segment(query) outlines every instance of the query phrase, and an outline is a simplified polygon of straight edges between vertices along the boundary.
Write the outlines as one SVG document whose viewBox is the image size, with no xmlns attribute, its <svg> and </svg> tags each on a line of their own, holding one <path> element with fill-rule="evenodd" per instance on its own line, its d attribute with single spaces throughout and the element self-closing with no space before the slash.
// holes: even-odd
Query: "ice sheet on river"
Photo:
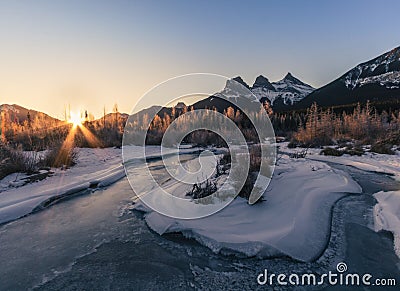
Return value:
<svg viewBox="0 0 400 291">
<path fill-rule="evenodd" d="M 121 149 L 113 148 L 80 148 L 78 151 L 78 160 L 76 165 L 67 170 L 53 169 L 54 175 L 36 183 L 27 184 L 21 187 L 14 187 L 24 183 L 18 183 L 27 175 L 19 174 L 13 174 L 1 180 L 0 181 L 0 224 L 17 219 L 32 212 L 35 208 L 52 199 L 58 199 L 87 189 L 107 186 L 125 177 L 125 170 L 122 164 L 122 153 Z M 143 152 L 143 147 L 129 146 L 125 149 L 125 158 L 130 160 L 142 158 Z M 162 148 L 158 146 L 148 146 L 145 151 L 146 157 L 159 156 Z M 163 149 L 166 154 L 179 151 L 176 149 Z M 180 152 L 189 152 L 197 149 L 181 149 Z"/>
<path fill-rule="evenodd" d="M 34 209 L 50 199 L 67 196 L 92 187 L 100 187 L 110 185 L 125 176 L 124 169 L 122 165 L 121 150 L 112 148 L 102 149 L 88 149 L 84 148 L 78 150 L 79 157 L 76 165 L 70 169 L 65 170 L 53 169 L 54 175 L 43 180 L 35 183 L 28 184 L 18 188 L 14 188 L 13 184 L 7 183 L 7 177 L 0 181 L 2 192 L 0 192 L 0 224 L 17 219 L 32 212 Z"/>
<path fill-rule="evenodd" d="M 301 159 L 290 159 L 284 156 L 279 162 L 275 170 L 274 177 L 264 196 L 265 201 L 249 206 L 246 200 L 239 198 L 235 199 L 230 205 L 214 215 L 194 220 L 180 220 L 166 217 L 144 207 L 141 203 L 137 203 L 136 208 L 147 212 L 145 218 L 148 225 L 155 231 L 160 234 L 171 232 L 181 232 L 187 237 L 194 238 L 201 243 L 207 246 L 215 252 L 237 252 L 246 256 L 255 256 L 266 257 L 278 255 L 286 255 L 302 261 L 310 261 L 319 256 L 324 249 L 330 233 L 331 215 L 332 205 L 340 198 L 349 193 L 361 193 L 361 187 L 344 172 L 333 169 L 324 163 Z"/>
</svg>

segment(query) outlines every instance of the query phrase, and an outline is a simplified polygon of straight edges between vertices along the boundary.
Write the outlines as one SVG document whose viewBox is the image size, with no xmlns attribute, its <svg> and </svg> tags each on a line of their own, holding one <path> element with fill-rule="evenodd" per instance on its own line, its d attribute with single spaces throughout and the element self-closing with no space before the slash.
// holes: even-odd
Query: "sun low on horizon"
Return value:
<svg viewBox="0 0 400 291">
<path fill-rule="evenodd" d="M 67 121 L 69 123 L 73 125 L 73 127 L 81 126 L 83 124 L 84 120 L 84 118 L 82 118 L 81 114 L 80 114 L 76 112 L 71 112 L 69 117 Z"/>
</svg>

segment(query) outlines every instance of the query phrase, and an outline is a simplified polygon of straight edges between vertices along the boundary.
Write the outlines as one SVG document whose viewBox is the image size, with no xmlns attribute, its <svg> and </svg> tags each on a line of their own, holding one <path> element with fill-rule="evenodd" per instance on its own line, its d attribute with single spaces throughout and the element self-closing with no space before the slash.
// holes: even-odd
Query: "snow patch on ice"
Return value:
<svg viewBox="0 0 400 291">
<path fill-rule="evenodd" d="M 354 167 L 362 170 L 379 173 L 393 175 L 395 179 L 400 181 L 400 153 L 398 152 L 394 155 L 378 154 L 366 152 L 363 156 L 353 156 L 345 155 L 341 157 L 326 156 L 320 155 L 317 153 L 312 153 L 306 157 L 309 159 L 314 160 L 331 162 Z"/>
<path fill-rule="evenodd" d="M 392 232 L 394 237 L 394 249 L 396 254 L 400 259 L 400 191 L 394 191 L 384 192 L 382 191 L 375 194 L 374 195 L 378 203 L 374 207 L 374 221 L 375 231 L 386 230 Z"/>
<path fill-rule="evenodd" d="M 296 160 L 283 157 L 276 168 L 274 177 L 264 196 L 265 201 L 251 206 L 243 198 L 238 198 L 221 211 L 204 218 L 192 220 L 182 220 L 166 217 L 143 206 L 139 201 L 136 205 L 137 209 L 147 212 L 145 219 L 150 228 L 160 234 L 172 232 L 180 232 L 187 237 L 193 238 L 208 247 L 215 252 L 223 252 L 227 250 L 249 256 L 269 257 L 283 254 L 302 261 L 311 261 L 320 255 L 326 245 L 330 230 L 330 215 L 333 204 L 339 199 L 348 193 L 361 193 L 361 187 L 344 172 L 333 169 L 324 163 L 302 159 Z"/>
</svg>

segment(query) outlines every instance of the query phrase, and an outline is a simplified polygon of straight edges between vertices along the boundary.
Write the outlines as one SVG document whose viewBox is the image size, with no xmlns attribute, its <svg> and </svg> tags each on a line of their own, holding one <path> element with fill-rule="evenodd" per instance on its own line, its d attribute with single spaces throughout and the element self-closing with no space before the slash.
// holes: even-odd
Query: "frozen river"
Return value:
<svg viewBox="0 0 400 291">
<path fill-rule="evenodd" d="M 326 250 L 317 261 L 307 263 L 299 262 L 287 257 L 261 260 L 254 258 L 242 258 L 211 253 L 209 249 L 192 240 L 185 239 L 179 233 L 160 236 L 149 229 L 139 213 L 130 211 L 132 191 L 127 180 L 123 179 L 107 188 L 93 192 L 87 192 L 56 204 L 44 210 L 0 227 L 0 290 L 24 290 L 36 287 L 41 290 L 96 290 L 169 289 L 184 290 L 193 288 L 204 289 L 233 289 L 244 290 L 258 288 L 256 276 L 266 268 L 272 272 L 311 272 L 319 273 L 335 269 L 337 262 L 345 261 L 352 272 L 368 272 L 378 277 L 394 277 L 400 283 L 399 270 L 400 261 L 393 251 L 393 241 L 390 233 L 376 233 L 369 228 L 373 221 L 371 208 L 375 203 L 371 194 L 380 190 L 392 190 L 399 189 L 400 185 L 388 176 L 361 171 L 350 167 L 333 165 L 350 173 L 363 188 L 363 194 L 346 197 L 338 201 L 333 209 L 332 230 Z"/>
</svg>

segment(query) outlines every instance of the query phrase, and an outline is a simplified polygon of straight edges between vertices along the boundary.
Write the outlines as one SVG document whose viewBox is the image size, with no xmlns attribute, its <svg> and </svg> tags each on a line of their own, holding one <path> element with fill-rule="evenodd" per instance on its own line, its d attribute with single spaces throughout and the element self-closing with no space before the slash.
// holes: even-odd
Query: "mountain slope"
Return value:
<svg viewBox="0 0 400 291">
<path fill-rule="evenodd" d="M 287 74 L 282 80 L 275 82 L 270 83 L 267 78 L 261 75 L 257 77 L 256 81 L 251 89 L 253 93 L 259 100 L 263 101 L 268 100 L 272 106 L 276 110 L 281 110 L 287 107 L 289 107 L 298 102 L 315 90 L 313 87 L 305 83 L 294 77 L 291 73 L 287 73 Z"/>
<path fill-rule="evenodd" d="M 23 123 L 28 121 L 28 112 L 30 118 L 32 122 L 38 122 L 43 123 L 43 127 L 46 124 L 51 124 L 60 123 L 63 122 L 46 114 L 35 110 L 25 108 L 21 106 L 15 104 L 11 105 L 7 104 L 2 104 L 0 107 L 0 118 L 5 120 L 3 122 L 10 123 L 16 123 L 22 125 Z"/>
<path fill-rule="evenodd" d="M 371 60 L 358 65 L 334 81 L 313 92 L 294 106 L 297 109 L 306 108 L 315 102 L 321 106 L 334 106 L 350 104 L 358 102 L 365 102 L 369 100 L 373 102 L 380 101 L 384 101 L 400 98 L 400 47 L 398 47 Z"/>
<path fill-rule="evenodd" d="M 207 108 L 212 108 L 214 107 L 221 112 L 232 104 L 220 98 L 214 98 L 223 95 L 233 99 L 234 103 L 238 100 L 237 98 L 246 94 L 245 90 L 241 90 L 239 83 L 251 91 L 261 103 L 268 102 L 272 107 L 276 111 L 288 110 L 293 105 L 315 90 L 313 87 L 305 83 L 294 77 L 291 73 L 288 73 L 282 80 L 272 83 L 265 77 L 261 75 L 257 77 L 252 87 L 245 83 L 240 76 L 234 78 L 227 81 L 225 88 L 221 91 L 209 97 L 194 104 L 194 109 Z M 254 98 L 254 96 L 247 96 L 250 98 Z M 249 91 L 247 95 L 252 95 Z"/>
</svg>

